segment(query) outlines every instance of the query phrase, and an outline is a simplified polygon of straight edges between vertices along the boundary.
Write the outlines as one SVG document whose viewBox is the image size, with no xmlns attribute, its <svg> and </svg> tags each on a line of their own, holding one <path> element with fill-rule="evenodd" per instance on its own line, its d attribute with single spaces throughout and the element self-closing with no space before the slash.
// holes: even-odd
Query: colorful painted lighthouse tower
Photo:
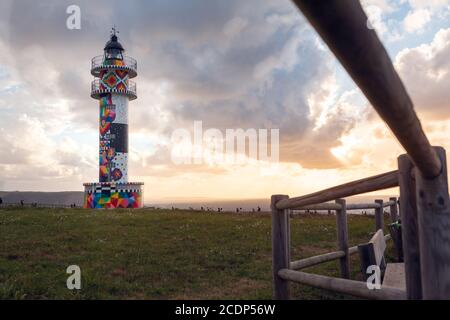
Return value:
<svg viewBox="0 0 450 320">
<path fill-rule="evenodd" d="M 92 59 L 91 73 L 96 79 L 92 82 L 91 93 L 92 98 L 99 100 L 99 183 L 85 183 L 85 195 L 84 208 L 141 208 L 143 204 L 143 183 L 136 183 L 128 182 L 128 101 L 137 99 L 136 84 L 129 79 L 137 77 L 137 63 L 135 59 L 124 56 L 124 49 L 118 40 L 116 29 L 113 28 L 112 34 L 104 49 L 104 54 Z"/>
</svg>

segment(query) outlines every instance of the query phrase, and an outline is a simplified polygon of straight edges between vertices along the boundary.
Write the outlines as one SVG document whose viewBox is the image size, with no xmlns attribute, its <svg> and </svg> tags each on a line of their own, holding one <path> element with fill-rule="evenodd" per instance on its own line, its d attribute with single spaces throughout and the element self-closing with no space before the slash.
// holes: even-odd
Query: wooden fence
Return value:
<svg viewBox="0 0 450 320">
<path fill-rule="evenodd" d="M 414 109 L 413 104 L 385 49 L 374 30 L 367 28 L 368 19 L 358 0 L 293 0 L 332 51 L 407 152 L 398 158 L 398 170 L 348 183 L 300 197 L 290 198 L 286 195 L 274 195 L 271 200 L 272 216 L 273 276 L 274 299 L 289 299 L 289 282 L 292 281 L 366 298 L 381 299 L 450 299 L 450 211 L 445 150 L 439 147 L 432 147 L 422 128 Z M 400 211 L 406 284 L 406 291 L 388 287 L 377 290 L 369 290 L 365 282 L 349 280 L 349 256 L 357 251 L 353 248 L 348 248 L 346 212 L 352 208 L 364 209 L 366 205 L 347 205 L 341 198 L 389 188 L 400 187 Z M 337 211 L 338 251 L 293 262 L 290 258 L 290 210 L 316 208 Z M 305 273 L 297 270 L 316 264 L 337 259 L 340 261 L 341 279 Z M 376 229 L 383 227 L 382 201 L 369 205 L 376 210 Z M 391 216 L 397 214 L 392 205 Z M 335 203 L 325 203 L 334 199 Z"/>
</svg>

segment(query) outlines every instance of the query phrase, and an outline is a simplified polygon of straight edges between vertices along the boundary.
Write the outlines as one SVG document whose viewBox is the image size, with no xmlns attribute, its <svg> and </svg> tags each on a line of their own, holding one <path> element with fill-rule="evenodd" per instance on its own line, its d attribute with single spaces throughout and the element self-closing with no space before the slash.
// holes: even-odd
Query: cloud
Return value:
<svg viewBox="0 0 450 320">
<path fill-rule="evenodd" d="M 423 33 L 430 22 L 434 20 L 440 19 L 445 21 L 450 13 L 450 6 L 447 0 L 406 0 L 409 5 L 410 9 L 407 14 L 404 18 L 403 23 L 404 29 L 409 33 Z"/>
<path fill-rule="evenodd" d="M 450 87 L 450 29 L 441 29 L 435 35 L 433 40 L 429 43 L 423 44 L 417 47 L 402 50 L 397 56 L 395 60 L 396 67 L 405 83 L 408 90 L 418 110 L 429 118 L 449 119 L 450 113 L 450 96 L 448 88 Z"/>
<path fill-rule="evenodd" d="M 429 10 L 425 9 L 417 9 L 408 13 L 403 22 L 406 31 L 411 33 L 414 32 L 423 32 L 423 29 L 426 24 L 431 20 L 431 13 Z"/>
<path fill-rule="evenodd" d="M 317 157 L 334 162 L 326 150 L 321 152 L 319 142 L 330 143 L 344 128 L 335 129 L 330 137 L 322 132 L 319 140 L 309 142 L 306 138 L 315 121 L 311 116 L 308 100 L 311 92 L 323 91 L 322 81 L 334 75 L 331 54 L 318 46 L 317 37 L 291 3 L 276 3 L 272 1 L 210 1 L 174 1 L 142 1 L 131 6 L 122 2 L 106 2 L 78 1 L 82 15 L 82 31 L 70 31 L 65 28 L 66 8 L 71 2 L 23 1 L 9 2 L 2 16 L 8 27 L 7 32 L 3 32 L 0 41 L 5 48 L 3 61 L 11 71 L 7 81 L 10 85 L 3 94 L 10 92 L 13 84 L 19 84 L 22 89 L 0 101 L 10 112 L 10 122 L 23 115 L 40 130 L 38 135 L 30 131 L 29 122 L 26 130 L 18 131 L 8 126 L 6 116 L 0 120 L 1 127 L 15 137 L 15 146 L 27 166 L 40 168 L 41 163 L 27 161 L 32 157 L 41 157 L 48 167 L 60 172 L 71 166 L 75 170 L 68 175 L 67 179 L 87 171 L 85 161 L 75 162 L 78 150 L 95 149 L 97 142 L 94 134 L 98 123 L 96 102 L 89 97 L 89 61 L 95 55 L 100 54 L 110 26 L 117 24 L 121 30 L 120 38 L 130 54 L 139 61 L 138 89 L 139 99 L 130 104 L 131 135 L 144 134 L 149 140 L 139 139 L 134 155 L 137 175 L 165 174 L 171 170 L 171 174 L 202 170 L 214 173 L 222 173 L 224 168 L 174 168 L 167 157 L 168 150 L 167 139 L 176 128 L 191 126 L 194 120 L 202 120 L 206 126 L 224 130 L 228 128 L 281 128 L 283 138 L 297 157 L 290 159 L 311 165 L 308 155 L 313 147 Z M 31 133 L 44 144 L 36 149 L 20 149 L 18 141 L 26 141 Z M 53 173 L 37 170 L 34 176 L 43 178 Z M 304 139 L 295 147 L 291 141 Z M 92 165 L 96 166 L 94 150 Z M 86 160 L 91 156 L 81 155 Z"/>
</svg>

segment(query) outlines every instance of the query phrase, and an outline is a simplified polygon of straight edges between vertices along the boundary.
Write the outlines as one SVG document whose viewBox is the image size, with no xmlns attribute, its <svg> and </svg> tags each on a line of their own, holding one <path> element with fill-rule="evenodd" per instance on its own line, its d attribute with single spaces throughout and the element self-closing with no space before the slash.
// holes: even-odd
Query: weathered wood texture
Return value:
<svg viewBox="0 0 450 320">
<path fill-rule="evenodd" d="M 450 299 L 450 209 L 445 150 L 439 147 L 434 149 L 439 155 L 443 168 L 442 172 L 435 178 L 427 178 L 422 172 L 416 171 L 416 191 L 419 235 L 422 287 L 422 299 Z"/>
<path fill-rule="evenodd" d="M 394 204 L 394 202 L 390 200 L 386 202 L 383 202 L 383 207 L 389 207 Z M 392 199 L 391 197 L 390 199 Z"/>
<path fill-rule="evenodd" d="M 391 222 L 396 222 L 398 219 L 398 211 L 397 202 L 397 198 L 393 197 L 391 197 L 389 202 L 388 202 L 390 210 L 390 214 Z"/>
<path fill-rule="evenodd" d="M 343 199 L 336 200 L 336 204 L 340 205 L 341 209 L 336 211 L 337 238 L 338 245 L 338 249 L 344 252 L 345 256 L 341 257 L 339 260 L 340 269 L 341 277 L 345 279 L 350 279 L 350 267 L 348 239 L 347 212 L 346 214 L 346 201 Z"/>
<path fill-rule="evenodd" d="M 389 203 L 388 201 L 389 207 L 389 211 L 391 222 L 389 226 L 389 231 L 392 237 L 394 245 L 395 254 L 398 262 L 403 262 L 403 249 L 401 234 L 401 228 L 393 225 L 391 224 L 397 223 L 398 219 L 399 219 L 398 210 L 398 201 L 396 197 L 391 197 Z"/>
<path fill-rule="evenodd" d="M 374 191 L 381 190 L 398 186 L 398 172 L 395 171 L 390 172 L 363 179 L 347 183 L 342 185 L 327 189 L 307 195 L 279 201 L 276 205 L 276 209 L 289 209 L 302 207 L 310 205 L 334 200 L 340 198 L 361 194 Z"/>
<path fill-rule="evenodd" d="M 332 252 L 307 258 L 291 262 L 290 265 L 290 269 L 295 270 L 300 270 L 306 268 L 323 263 L 336 260 L 341 258 L 345 256 L 346 255 L 344 251 L 335 251 L 337 252 Z"/>
<path fill-rule="evenodd" d="M 385 274 L 383 280 L 383 286 L 394 287 L 405 291 L 406 292 L 405 269 L 404 263 L 388 263 L 386 267 Z"/>
<path fill-rule="evenodd" d="M 330 277 L 285 269 L 284 269 L 279 272 L 279 276 L 284 279 L 300 283 L 327 290 L 330 290 L 341 293 L 369 299 L 390 300 L 404 300 L 406 295 L 405 291 L 396 288 L 386 287 L 376 290 L 372 290 L 368 289 L 366 282 Z"/>
<path fill-rule="evenodd" d="M 357 204 L 347 204 L 347 210 L 353 210 L 370 209 L 374 209 L 379 207 L 379 205 L 375 203 L 359 203 Z"/>
<path fill-rule="evenodd" d="M 375 209 L 375 231 L 377 231 L 380 229 L 384 230 L 384 217 L 383 200 L 375 200 L 375 203 L 378 204 L 379 207 Z"/>
<path fill-rule="evenodd" d="M 278 271 L 282 269 L 289 268 L 290 260 L 290 240 L 289 235 L 290 231 L 289 222 L 289 210 L 280 210 L 276 209 L 275 205 L 279 200 L 289 198 L 285 195 L 275 195 L 271 197 L 272 220 L 272 258 L 273 280 L 273 295 L 274 299 L 282 300 L 286 300 L 290 298 L 290 293 L 289 282 L 279 277 Z"/>
<path fill-rule="evenodd" d="M 399 205 L 402 231 L 403 257 L 405 264 L 405 271 L 407 298 L 413 300 L 417 300 L 422 299 L 421 272 L 420 263 L 419 235 L 418 228 L 418 221 L 416 201 L 416 193 L 415 179 L 412 174 L 414 167 L 412 162 L 406 153 L 398 158 L 400 193 L 400 201 Z"/>
<path fill-rule="evenodd" d="M 314 204 L 300 207 L 292 208 L 292 210 L 340 210 L 341 208 L 342 207 L 338 204 L 334 203 L 321 203 L 317 204 Z"/>
<path fill-rule="evenodd" d="M 403 250 L 402 233 L 402 229 L 396 225 L 395 224 L 391 224 L 390 226 L 389 224 L 389 232 L 393 241 L 395 254 L 397 258 L 397 262 L 404 262 L 403 259 Z"/>
</svg>

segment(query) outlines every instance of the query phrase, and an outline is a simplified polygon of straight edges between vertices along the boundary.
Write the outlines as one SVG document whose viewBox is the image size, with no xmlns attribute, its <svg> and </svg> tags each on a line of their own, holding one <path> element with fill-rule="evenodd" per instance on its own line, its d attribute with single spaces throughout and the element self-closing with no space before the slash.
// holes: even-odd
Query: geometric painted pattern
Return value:
<svg viewBox="0 0 450 320">
<path fill-rule="evenodd" d="M 98 208 L 112 209 L 119 208 L 142 208 L 142 193 L 136 189 L 135 191 L 131 191 L 97 192 L 86 192 L 85 195 L 84 208 L 89 208 L 93 209 Z"/>
<path fill-rule="evenodd" d="M 109 90 L 126 91 L 128 90 L 129 78 L 128 72 L 123 70 L 105 70 L 100 73 L 100 90 Z"/>
</svg>

